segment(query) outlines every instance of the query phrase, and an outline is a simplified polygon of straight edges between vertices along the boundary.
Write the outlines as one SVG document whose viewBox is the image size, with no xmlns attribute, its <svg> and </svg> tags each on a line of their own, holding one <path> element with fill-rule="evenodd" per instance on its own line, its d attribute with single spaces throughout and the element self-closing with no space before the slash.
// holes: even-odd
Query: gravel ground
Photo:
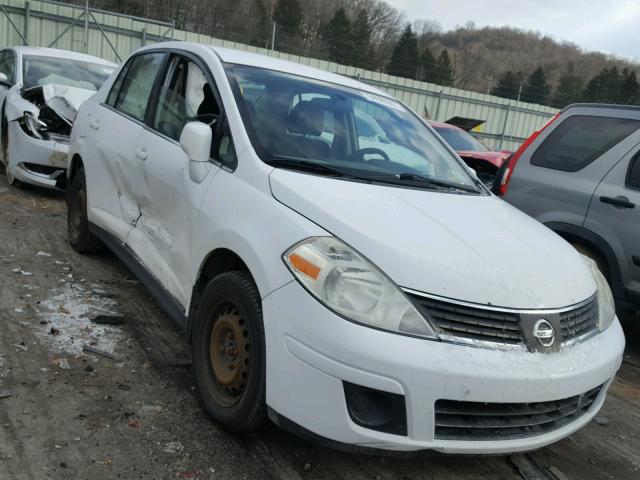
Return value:
<svg viewBox="0 0 640 480">
<path fill-rule="evenodd" d="M 188 349 L 183 336 L 145 290 L 113 255 L 81 256 L 72 251 L 66 240 L 66 210 L 61 194 L 33 189 L 21 191 L 9 187 L 1 176 L 0 185 L 0 479 L 162 479 L 185 478 L 208 479 L 425 479 L 448 478 L 483 479 L 614 479 L 640 478 L 640 315 L 630 315 L 623 320 L 628 342 L 625 360 L 598 420 L 564 441 L 524 456 L 456 457 L 426 452 L 409 458 L 365 456 L 341 453 L 313 445 L 269 425 L 258 435 L 229 435 L 205 417 L 195 393 Z M 97 325 L 90 320 L 100 314 L 120 314 L 125 322 L 119 325 Z M 81 351 L 85 344 L 105 354 Z"/>
</svg>

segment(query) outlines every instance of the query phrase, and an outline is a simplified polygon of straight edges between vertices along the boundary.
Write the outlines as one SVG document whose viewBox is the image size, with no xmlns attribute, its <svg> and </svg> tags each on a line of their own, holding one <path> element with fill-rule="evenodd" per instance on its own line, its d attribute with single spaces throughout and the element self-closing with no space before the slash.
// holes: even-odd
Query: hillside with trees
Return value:
<svg viewBox="0 0 640 480">
<path fill-rule="evenodd" d="M 507 27 L 495 28 L 477 28 L 471 21 L 451 31 L 443 31 L 436 18 L 408 22 L 403 13 L 382 0 L 193 0 L 189 2 L 174 0 L 92 0 L 91 7 L 167 21 L 175 20 L 176 28 L 271 49 L 275 23 L 275 49 L 290 53 L 335 61 L 339 63 L 448 86 L 558 107 L 577 101 L 589 101 L 631 104 L 640 104 L 640 87 L 636 75 L 638 64 L 599 52 L 586 52 L 574 44 L 557 40 L 541 34 Z M 84 4 L 84 0 L 67 0 L 71 3 Z"/>
</svg>

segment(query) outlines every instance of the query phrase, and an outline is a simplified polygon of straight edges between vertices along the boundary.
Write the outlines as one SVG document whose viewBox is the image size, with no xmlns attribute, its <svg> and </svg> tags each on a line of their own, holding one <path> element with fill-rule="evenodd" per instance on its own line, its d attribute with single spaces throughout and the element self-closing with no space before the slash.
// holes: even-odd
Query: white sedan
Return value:
<svg viewBox="0 0 640 480">
<path fill-rule="evenodd" d="M 48 188 L 64 187 L 69 137 L 77 110 L 84 101 L 95 93 L 114 70 L 116 65 L 101 58 L 58 49 L 19 46 L 0 50 L 0 159 L 4 165 L 9 184 L 19 187 L 26 183 Z"/>
<path fill-rule="evenodd" d="M 80 108 L 71 136 L 67 193 L 69 242 L 76 251 L 89 254 L 107 245 L 121 258 L 186 332 L 191 345 L 196 383 L 205 409 L 218 424 L 231 431 L 254 431 L 267 418 L 298 434 L 354 451 L 434 449 L 454 453 L 499 453 L 535 449 L 564 438 L 587 424 L 598 412 L 622 359 L 624 339 L 607 282 L 594 264 L 544 226 L 492 195 L 441 137 L 416 114 L 385 93 L 351 79 L 274 58 L 197 44 L 168 41 L 136 51 L 100 90 Z"/>
</svg>

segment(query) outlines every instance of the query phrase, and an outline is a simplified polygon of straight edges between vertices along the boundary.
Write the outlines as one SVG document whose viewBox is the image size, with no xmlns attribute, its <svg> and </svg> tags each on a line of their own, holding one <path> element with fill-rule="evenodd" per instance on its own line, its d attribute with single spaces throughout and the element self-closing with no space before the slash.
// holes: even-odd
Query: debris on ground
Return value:
<svg viewBox="0 0 640 480">
<path fill-rule="evenodd" d="M 84 345 L 82 348 L 83 351 L 86 352 L 105 357 L 115 361 L 117 358 L 112 354 L 104 350 L 88 345 Z"/>
<path fill-rule="evenodd" d="M 99 315 L 92 319 L 92 322 L 101 325 L 120 325 L 125 323 L 125 318 L 121 315 Z"/>
<path fill-rule="evenodd" d="M 13 394 L 11 392 L 7 391 L 0 391 L 0 399 L 8 398 L 12 396 Z"/>
<path fill-rule="evenodd" d="M 51 255 L 50 253 L 43 251 L 38 251 L 37 254 L 37 256 L 45 256 L 50 257 Z"/>
<path fill-rule="evenodd" d="M 64 287 L 48 299 L 41 302 L 38 308 L 38 314 L 45 327 L 34 331 L 41 342 L 55 352 L 63 352 L 74 355 L 81 353 L 84 345 L 93 346 L 99 346 L 100 352 L 105 352 L 112 356 L 116 346 L 122 337 L 122 333 L 115 324 L 96 324 L 91 320 L 99 316 L 116 316 L 120 315 L 116 310 L 116 302 L 108 298 L 101 298 L 79 284 L 67 283 Z"/>
<path fill-rule="evenodd" d="M 22 342 L 18 344 L 16 343 L 11 344 L 11 346 L 15 348 L 18 351 L 22 351 L 24 352 L 28 350 L 28 347 L 23 344 L 25 343 Z"/>
<path fill-rule="evenodd" d="M 163 450 L 164 452 L 169 453 L 179 453 L 183 451 L 184 447 L 182 443 L 178 441 L 172 441 L 164 445 Z"/>
<path fill-rule="evenodd" d="M 67 358 L 61 358 L 54 360 L 54 363 L 58 365 L 60 369 L 67 370 L 71 368 Z"/>
<path fill-rule="evenodd" d="M 600 424 L 598 425 L 604 426 L 608 425 L 610 422 L 609 418 L 605 416 L 596 416 L 594 419 L 595 423 Z"/>
</svg>

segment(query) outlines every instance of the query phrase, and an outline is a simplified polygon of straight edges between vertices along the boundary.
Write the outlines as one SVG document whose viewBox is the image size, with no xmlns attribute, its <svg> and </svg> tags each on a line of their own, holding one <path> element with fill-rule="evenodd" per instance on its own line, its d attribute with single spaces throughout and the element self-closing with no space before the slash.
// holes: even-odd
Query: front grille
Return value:
<svg viewBox="0 0 640 480">
<path fill-rule="evenodd" d="M 482 308 L 428 297 L 413 293 L 408 293 L 409 297 L 433 325 L 443 340 L 460 341 L 465 343 L 484 342 L 499 345 L 515 345 L 526 346 L 533 350 L 538 350 L 542 348 L 532 336 L 533 326 L 538 319 L 545 319 L 553 324 L 556 332 L 556 340 L 554 348 L 558 348 L 560 344 L 596 331 L 598 326 L 598 306 L 596 297 L 581 305 L 564 311 L 529 310 L 520 312 L 516 310 L 494 308 Z"/>
<path fill-rule="evenodd" d="M 507 440 L 535 436 L 552 431 L 570 423 L 585 414 L 596 400 L 603 386 L 599 386 L 583 394 L 564 399 L 553 401 L 529 403 L 491 403 L 447 400 L 438 400 L 435 404 L 435 438 L 447 440 Z"/>
<path fill-rule="evenodd" d="M 519 315 L 516 313 L 495 311 L 439 301 L 411 294 L 412 299 L 433 323 L 439 332 L 456 337 L 472 340 L 478 340 L 510 344 L 524 344 Z"/>
<path fill-rule="evenodd" d="M 598 326 L 598 304 L 596 298 L 586 304 L 573 310 L 560 313 L 561 334 L 564 341 L 567 341 L 594 331 Z"/>
</svg>

